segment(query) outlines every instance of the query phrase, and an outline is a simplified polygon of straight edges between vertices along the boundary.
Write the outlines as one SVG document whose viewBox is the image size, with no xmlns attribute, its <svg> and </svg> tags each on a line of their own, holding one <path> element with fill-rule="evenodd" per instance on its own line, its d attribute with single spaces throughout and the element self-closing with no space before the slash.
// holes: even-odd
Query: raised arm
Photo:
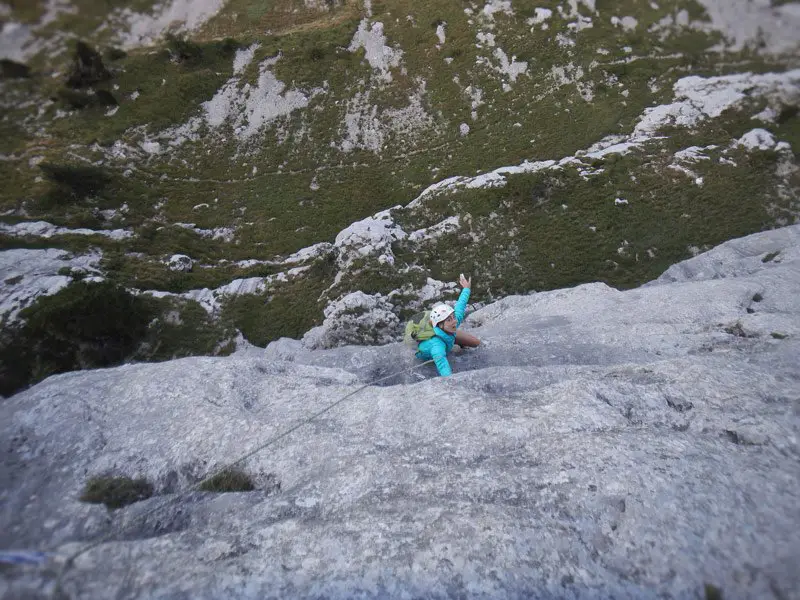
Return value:
<svg viewBox="0 0 800 600">
<path fill-rule="evenodd" d="M 454 308 L 454 310 L 457 322 L 460 325 L 464 318 L 471 291 L 471 279 L 467 279 L 462 273 L 460 276 L 460 283 L 463 287 L 458 300 Z"/>
</svg>

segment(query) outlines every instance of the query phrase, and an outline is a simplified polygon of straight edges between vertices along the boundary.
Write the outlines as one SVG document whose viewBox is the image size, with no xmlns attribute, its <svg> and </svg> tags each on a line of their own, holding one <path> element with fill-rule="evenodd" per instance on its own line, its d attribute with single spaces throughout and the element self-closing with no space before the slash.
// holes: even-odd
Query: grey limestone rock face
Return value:
<svg viewBox="0 0 800 600">
<path fill-rule="evenodd" d="M 479 348 L 450 356 L 455 375 L 439 379 L 402 344 L 310 350 L 297 340 L 279 340 L 263 351 L 252 347 L 225 358 L 197 358 L 59 375 L 0 403 L 0 549 L 44 550 L 51 558 L 45 566 L 0 569 L 0 597 L 50 597 L 63 560 L 93 541 L 108 538 L 80 556 L 62 576 L 60 593 L 69 598 L 676 598 L 702 598 L 705 584 L 715 585 L 726 598 L 798 598 L 800 537 L 800 225 L 730 242 L 673 268 L 654 284 L 623 292 L 598 284 L 504 299 L 469 315 L 464 325 L 484 342 Z M 77 500 L 88 477 L 109 473 L 146 478 L 156 487 L 154 497 L 112 512 Z M 243 463 L 257 491 L 219 494 L 182 490 L 298 424 L 302 426 Z M 302 420 L 335 405 L 308 424 Z"/>
<path fill-rule="evenodd" d="M 752 274 L 762 269 L 765 264 L 773 262 L 796 261 L 800 256 L 800 228 L 795 226 L 755 234 L 727 242 L 691 260 L 684 261 L 672 266 L 654 282 L 645 285 L 654 285 L 679 281 L 713 279 L 725 277 L 738 277 Z"/>
</svg>

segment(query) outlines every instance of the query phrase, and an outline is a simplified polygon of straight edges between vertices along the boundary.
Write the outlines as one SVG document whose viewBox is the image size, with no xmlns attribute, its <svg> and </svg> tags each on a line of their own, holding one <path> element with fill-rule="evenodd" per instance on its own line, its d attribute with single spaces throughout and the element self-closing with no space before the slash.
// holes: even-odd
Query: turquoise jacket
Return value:
<svg viewBox="0 0 800 600">
<path fill-rule="evenodd" d="M 438 327 L 433 327 L 435 336 L 420 343 L 416 353 L 416 357 L 423 360 L 434 360 L 437 370 L 441 376 L 449 376 L 452 372 L 446 356 L 452 349 L 455 342 L 455 335 L 449 334 Z M 455 306 L 454 311 L 457 322 L 457 326 L 461 324 L 464 319 L 468 300 L 470 296 L 470 289 L 464 287 Z"/>
</svg>

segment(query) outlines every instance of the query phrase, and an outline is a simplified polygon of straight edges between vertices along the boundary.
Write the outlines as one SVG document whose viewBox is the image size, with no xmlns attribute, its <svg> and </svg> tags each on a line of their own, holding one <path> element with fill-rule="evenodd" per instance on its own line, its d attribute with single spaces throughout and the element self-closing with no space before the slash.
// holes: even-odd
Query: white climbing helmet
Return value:
<svg viewBox="0 0 800 600">
<path fill-rule="evenodd" d="M 439 304 L 434 306 L 430 314 L 430 320 L 431 324 L 435 326 L 442 321 L 454 313 L 454 309 L 450 306 L 446 304 Z"/>
</svg>

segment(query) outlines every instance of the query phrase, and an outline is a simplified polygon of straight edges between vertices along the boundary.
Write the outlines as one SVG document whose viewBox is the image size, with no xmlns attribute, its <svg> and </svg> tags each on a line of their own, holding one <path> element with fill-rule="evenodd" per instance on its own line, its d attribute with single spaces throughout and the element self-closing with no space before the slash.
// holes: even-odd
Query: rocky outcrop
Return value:
<svg viewBox="0 0 800 600">
<path fill-rule="evenodd" d="M 324 312 L 325 318 L 323 324 L 308 331 L 303 338 L 304 346 L 311 349 L 328 348 L 350 344 L 387 344 L 397 339 L 400 327 L 399 319 L 393 312 L 394 307 L 386 298 L 379 294 L 370 295 L 357 291 L 348 294 L 327 306 Z"/>
<path fill-rule="evenodd" d="M 182 254 L 174 254 L 167 260 L 168 268 L 174 272 L 188 272 L 192 271 L 194 262 L 189 256 Z"/>
<path fill-rule="evenodd" d="M 453 378 L 436 378 L 431 366 L 410 370 L 417 364 L 402 344 L 309 351 L 298 341 L 280 340 L 263 351 L 254 347 L 225 358 L 197 358 L 59 375 L 0 403 L 0 548 L 49 551 L 49 564 L 0 570 L 1 597 L 47 597 L 64 558 L 106 535 L 108 539 L 80 556 L 60 581 L 66 597 L 207 598 L 338 597 L 700 598 L 709 584 L 727 598 L 791 598 L 800 587 L 798 572 L 800 393 L 800 225 L 735 240 L 677 266 L 653 284 L 623 292 L 598 284 L 505 299 L 470 314 L 465 325 L 484 341 L 480 348 L 452 356 Z M 284 432 L 369 382 L 401 371 L 400 375 L 363 390 L 243 463 L 257 491 L 221 494 L 179 491 Z M 77 500 L 88 478 L 105 473 L 144 478 L 154 485 L 155 496 L 113 512 Z"/>
</svg>

